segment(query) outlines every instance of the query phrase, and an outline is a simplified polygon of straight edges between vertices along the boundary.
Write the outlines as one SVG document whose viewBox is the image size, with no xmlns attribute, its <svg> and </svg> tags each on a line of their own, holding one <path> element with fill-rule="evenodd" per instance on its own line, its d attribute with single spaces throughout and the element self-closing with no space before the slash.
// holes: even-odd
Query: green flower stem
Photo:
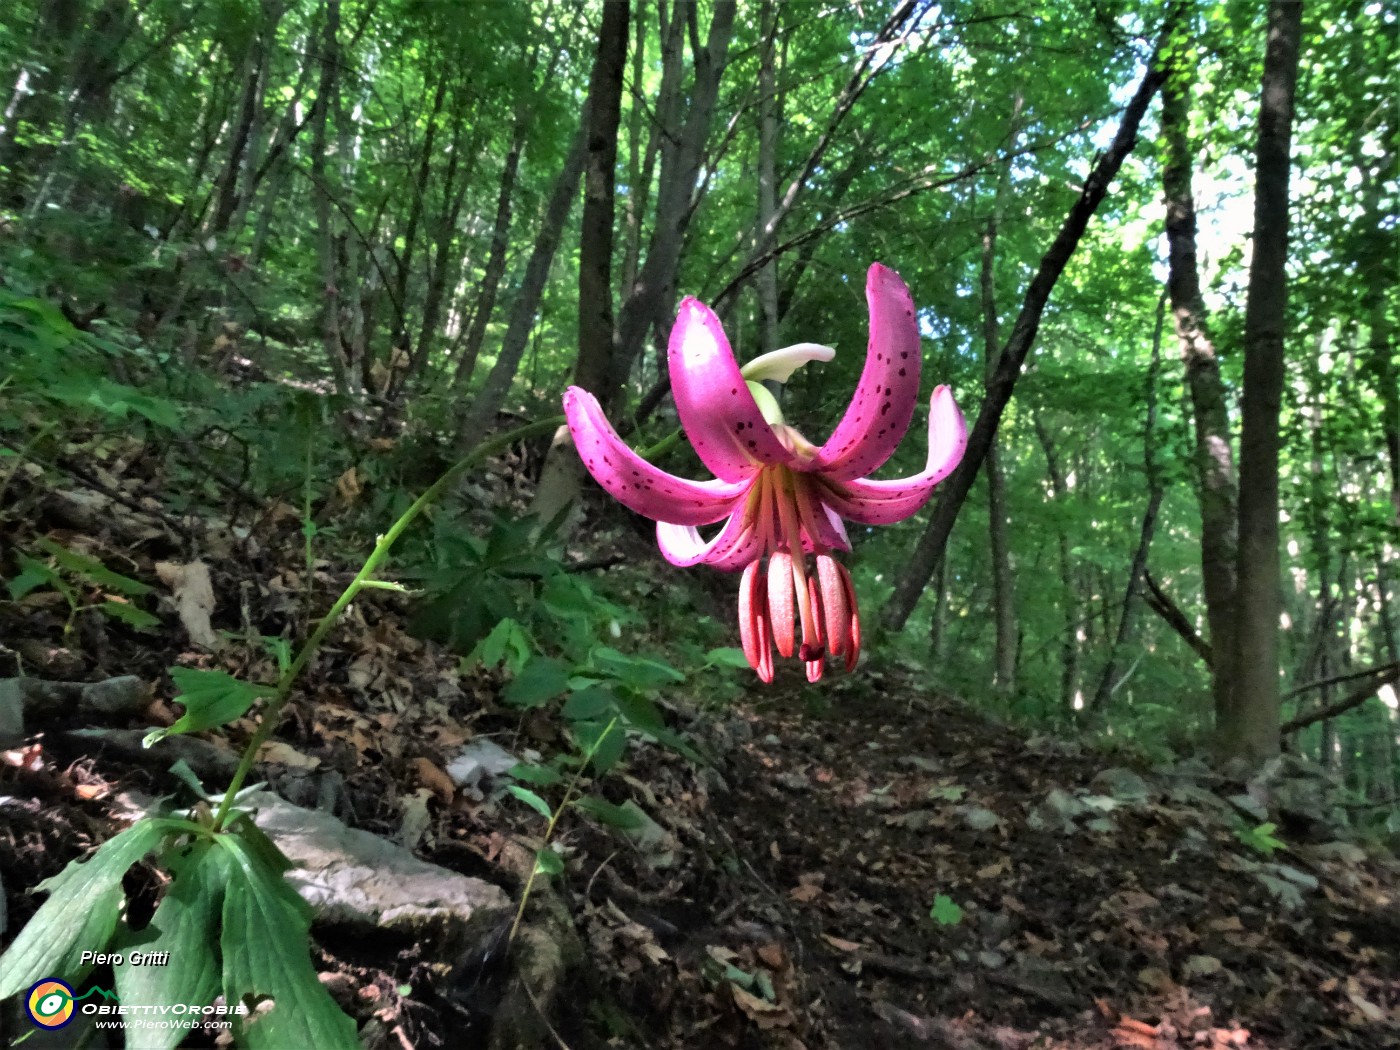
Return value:
<svg viewBox="0 0 1400 1050">
<path fill-rule="evenodd" d="M 417 498 L 413 503 L 378 540 L 362 567 L 319 623 L 279 680 L 258 727 L 245 749 L 237 769 L 216 813 L 213 825 L 215 832 L 223 828 L 233 800 L 245 783 L 262 745 L 269 739 L 290 696 L 293 685 L 345 611 L 363 588 L 379 585 L 372 577 L 396 542 L 419 515 L 439 498 L 447 487 L 464 472 L 500 450 L 516 442 L 554 431 L 565 421 L 561 415 L 517 428 L 482 444 L 451 467 Z"/>
<path fill-rule="evenodd" d="M 638 452 L 639 457 L 648 462 L 653 462 L 681 443 L 685 431 L 681 428 L 677 428 L 668 435 L 653 445 Z"/>
<path fill-rule="evenodd" d="M 551 816 L 542 841 L 541 850 L 547 848 L 559 819 L 570 803 L 584 772 L 592 761 L 598 748 L 617 725 L 619 718 L 615 715 L 609 722 L 602 733 L 596 737 L 568 784 L 562 800 Z M 537 860 L 533 866 L 523 889 L 518 907 L 507 940 L 507 951 L 513 945 L 528 901 L 540 869 Z"/>
</svg>

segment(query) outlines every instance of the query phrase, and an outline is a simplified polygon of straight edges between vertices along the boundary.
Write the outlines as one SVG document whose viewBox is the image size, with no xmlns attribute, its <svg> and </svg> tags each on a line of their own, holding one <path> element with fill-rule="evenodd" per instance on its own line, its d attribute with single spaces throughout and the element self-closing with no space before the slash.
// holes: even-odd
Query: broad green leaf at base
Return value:
<svg viewBox="0 0 1400 1050">
<path fill-rule="evenodd" d="M 74 863 L 36 888 L 48 891 L 49 897 L 0 959 L 0 1000 L 15 995 L 39 979 L 51 976 L 77 983 L 92 967 L 79 964 L 82 951 L 100 952 L 107 947 L 115 930 L 123 896 L 122 879 L 129 868 L 158 846 L 169 832 L 183 829 L 184 822 L 146 818 L 103 844 L 89 860 Z"/>
</svg>

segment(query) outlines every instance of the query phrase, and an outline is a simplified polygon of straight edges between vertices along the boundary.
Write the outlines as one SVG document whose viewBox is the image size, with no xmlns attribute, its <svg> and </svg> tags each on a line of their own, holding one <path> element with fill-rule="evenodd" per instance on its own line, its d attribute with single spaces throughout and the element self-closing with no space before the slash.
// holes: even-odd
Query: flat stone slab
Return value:
<svg viewBox="0 0 1400 1050">
<path fill-rule="evenodd" d="M 255 821 L 294 865 L 286 877 L 311 907 L 318 923 L 387 929 L 415 939 L 429 937 L 456 944 L 469 943 L 508 916 L 514 908 L 502 888 L 421 860 L 395 843 L 371 833 L 349 827 L 329 813 L 296 806 L 270 792 L 258 791 L 241 797 L 238 809 L 256 810 Z"/>
</svg>

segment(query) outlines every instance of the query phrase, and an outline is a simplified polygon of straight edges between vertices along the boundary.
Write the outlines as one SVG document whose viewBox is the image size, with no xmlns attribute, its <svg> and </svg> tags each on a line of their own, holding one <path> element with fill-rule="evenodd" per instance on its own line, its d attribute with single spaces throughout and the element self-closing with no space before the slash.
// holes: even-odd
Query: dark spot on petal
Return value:
<svg viewBox="0 0 1400 1050">
<path fill-rule="evenodd" d="M 901 354 L 901 359 L 907 359 L 909 356 L 909 352 L 904 350 Z"/>
<path fill-rule="evenodd" d="M 882 416 L 888 412 L 891 407 L 891 403 L 887 402 L 882 405 L 880 412 Z"/>
<path fill-rule="evenodd" d="M 906 368 L 900 368 L 898 374 L 898 375 L 902 377 L 906 376 Z"/>
</svg>

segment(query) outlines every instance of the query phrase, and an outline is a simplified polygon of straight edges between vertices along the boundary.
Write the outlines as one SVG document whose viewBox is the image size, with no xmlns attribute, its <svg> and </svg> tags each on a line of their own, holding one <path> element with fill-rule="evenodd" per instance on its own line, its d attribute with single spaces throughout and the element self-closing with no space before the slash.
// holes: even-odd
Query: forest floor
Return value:
<svg viewBox="0 0 1400 1050">
<path fill-rule="evenodd" d="M 567 814 L 558 836 L 567 865 L 552 894 L 567 909 L 578 944 L 547 1045 L 570 1047 L 937 1048 L 976 1050 L 1220 1047 L 1290 1050 L 1400 1046 L 1400 867 L 1383 850 L 1340 841 L 1307 817 L 1283 825 L 1281 850 L 1248 836 L 1257 799 L 1193 761 L 1150 771 L 1047 736 L 1029 736 L 928 690 L 907 671 L 869 667 L 817 687 L 787 676 L 719 712 L 688 694 L 662 700 L 675 724 L 710 758 L 702 767 L 655 745 L 638 743 L 599 789 L 613 802 L 634 801 L 656 822 L 640 840 Z M 260 765 L 259 777 L 300 805 L 331 797 L 344 820 L 389 837 L 400 836 L 409 811 L 431 816 L 416 840 L 422 858 L 518 893 L 540 834 L 540 817 L 500 791 L 459 791 L 442 770 L 462 744 L 486 736 L 515 751 L 558 747 L 559 725 L 541 710 L 525 715 L 497 704 L 498 679 L 459 675 L 457 657 L 408 635 L 403 597 L 368 591 L 329 643 Z M 97 749 L 61 710 L 30 726 L 28 742 L 0 753 L 0 794 L 10 801 L 0 826 L 0 872 L 9 912 L 2 948 L 40 903 L 26 891 L 118 830 L 116 799 L 126 790 L 158 795 L 178 788 L 158 750 Z M 374 1046 L 422 1048 L 483 1045 L 511 976 L 489 944 L 469 958 L 435 959 L 429 946 L 325 934 L 312 952 L 323 979 L 358 1022 L 376 1019 Z M 170 664 L 222 668 L 259 681 L 276 677 L 265 648 L 232 643 L 215 656 L 186 644 L 174 605 L 163 611 L 168 630 L 138 633 L 113 618 L 85 612 L 65 634 L 68 606 L 57 592 L 0 603 L 0 675 L 83 682 L 133 674 L 147 683 L 147 704 L 115 729 L 172 722 Z M 155 563 L 186 548 L 157 505 L 139 494 L 148 481 L 109 479 L 123 502 L 23 488 L 11 488 L 28 511 L 9 539 L 30 548 L 44 535 L 158 587 Z M 277 635 L 308 594 L 323 608 L 354 565 L 299 575 L 300 535 L 293 517 L 277 541 L 242 547 L 213 525 L 200 536 L 219 601 L 214 626 Z M 207 740 L 230 757 L 253 728 L 246 720 Z M 128 878 L 134 897 L 154 894 L 157 879 Z"/>
</svg>

